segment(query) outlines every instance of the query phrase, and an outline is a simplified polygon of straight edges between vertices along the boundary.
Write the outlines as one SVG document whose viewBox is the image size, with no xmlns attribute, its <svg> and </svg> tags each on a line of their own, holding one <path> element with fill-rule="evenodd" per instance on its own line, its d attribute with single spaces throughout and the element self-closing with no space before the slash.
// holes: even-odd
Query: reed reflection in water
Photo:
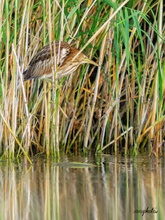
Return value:
<svg viewBox="0 0 165 220">
<path fill-rule="evenodd" d="M 0 219 L 11 220 L 9 219 L 46 220 L 52 219 L 69 220 L 74 220 L 83 219 L 87 220 L 132 219 L 164 219 L 165 195 L 164 158 L 156 159 L 152 159 L 147 157 L 132 159 L 109 157 L 104 156 L 101 158 L 95 158 L 93 159 L 76 157 L 70 158 L 65 157 L 59 164 L 52 160 L 38 159 L 34 160 L 33 166 L 29 166 L 13 164 L 8 164 L 1 162 L 0 167 Z M 148 210 L 153 209 L 158 213 L 144 213 L 143 218 L 141 213 L 134 213 L 134 211 L 139 211 L 146 210 L 148 206 Z M 73 161 L 86 163 L 84 165 L 72 163 Z M 97 167 L 90 164 L 99 164 Z"/>
</svg>

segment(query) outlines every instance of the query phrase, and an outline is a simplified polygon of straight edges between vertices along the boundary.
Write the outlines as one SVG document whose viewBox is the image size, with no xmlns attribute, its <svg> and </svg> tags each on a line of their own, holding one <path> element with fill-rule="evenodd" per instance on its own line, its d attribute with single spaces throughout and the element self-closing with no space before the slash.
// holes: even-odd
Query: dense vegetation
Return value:
<svg viewBox="0 0 165 220">
<path fill-rule="evenodd" d="M 131 152 L 136 154 L 139 150 L 153 152 L 157 155 L 161 152 L 164 144 L 165 98 L 164 90 L 165 86 L 165 12 L 162 0 L 158 1 L 120 1 L 114 2 L 109 0 L 81 1 L 27 0 L 2 0 L 0 6 L 0 137 L 0 152 L 3 156 L 12 157 L 24 154 L 28 159 L 28 154 L 44 153 L 57 155 L 61 152 L 70 152 L 77 153 L 83 150 L 87 151 L 108 153 Z M 33 80 L 22 83 L 21 74 L 37 51 L 43 46 L 54 40 L 67 41 L 83 51 L 88 57 L 98 63 L 100 67 L 95 67 L 91 65 L 83 65 L 73 74 L 54 82 L 42 80 Z"/>
</svg>

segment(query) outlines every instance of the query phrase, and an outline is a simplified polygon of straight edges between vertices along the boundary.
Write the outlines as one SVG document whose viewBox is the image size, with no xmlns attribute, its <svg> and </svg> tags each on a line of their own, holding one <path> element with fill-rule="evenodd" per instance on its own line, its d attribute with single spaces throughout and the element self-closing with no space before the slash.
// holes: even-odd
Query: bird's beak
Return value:
<svg viewBox="0 0 165 220">
<path fill-rule="evenodd" d="M 96 66 L 99 66 L 97 63 L 91 60 L 86 57 L 84 60 L 84 63 L 88 63 Z"/>
</svg>

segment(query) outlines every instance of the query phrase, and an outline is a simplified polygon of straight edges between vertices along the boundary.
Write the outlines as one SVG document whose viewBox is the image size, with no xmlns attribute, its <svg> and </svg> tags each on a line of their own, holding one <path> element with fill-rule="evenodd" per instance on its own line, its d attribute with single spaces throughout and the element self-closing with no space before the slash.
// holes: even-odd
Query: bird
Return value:
<svg viewBox="0 0 165 220">
<path fill-rule="evenodd" d="M 72 73 L 82 64 L 87 63 L 97 66 L 99 65 L 95 62 L 91 60 L 82 52 L 80 52 L 80 54 L 78 49 L 70 45 L 69 43 L 60 41 L 53 41 L 53 42 L 45 46 L 40 50 L 36 53 L 25 70 L 23 72 L 23 80 L 25 81 L 40 78 L 40 79 L 52 77 L 53 75 L 58 79 L 62 77 Z"/>
</svg>

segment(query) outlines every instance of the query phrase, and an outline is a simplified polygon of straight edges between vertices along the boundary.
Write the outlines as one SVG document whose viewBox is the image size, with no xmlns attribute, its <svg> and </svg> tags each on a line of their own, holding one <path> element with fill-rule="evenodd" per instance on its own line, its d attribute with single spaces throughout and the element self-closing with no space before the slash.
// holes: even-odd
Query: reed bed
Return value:
<svg viewBox="0 0 165 220">
<path fill-rule="evenodd" d="M 0 136 L 0 152 L 2 156 L 13 158 L 24 154 L 30 162 L 29 155 L 44 153 L 48 156 L 52 155 L 59 156 L 61 152 L 74 153 L 90 151 L 94 153 L 131 153 L 135 154 L 140 151 L 146 151 L 157 155 L 162 152 L 164 141 L 164 113 L 165 105 L 164 101 L 165 95 L 164 87 L 165 77 L 165 22 L 165 14 L 163 1 L 127 1 L 115 3 L 107 0 L 101 1 L 50 1 L 42 0 L 36 1 L 2 0 L 0 7 Z M 53 40 L 69 42 L 81 50 L 91 59 L 98 63 L 99 67 L 83 65 L 73 74 L 57 81 L 33 80 L 23 83 L 21 74 L 37 51 L 43 46 Z"/>
</svg>

